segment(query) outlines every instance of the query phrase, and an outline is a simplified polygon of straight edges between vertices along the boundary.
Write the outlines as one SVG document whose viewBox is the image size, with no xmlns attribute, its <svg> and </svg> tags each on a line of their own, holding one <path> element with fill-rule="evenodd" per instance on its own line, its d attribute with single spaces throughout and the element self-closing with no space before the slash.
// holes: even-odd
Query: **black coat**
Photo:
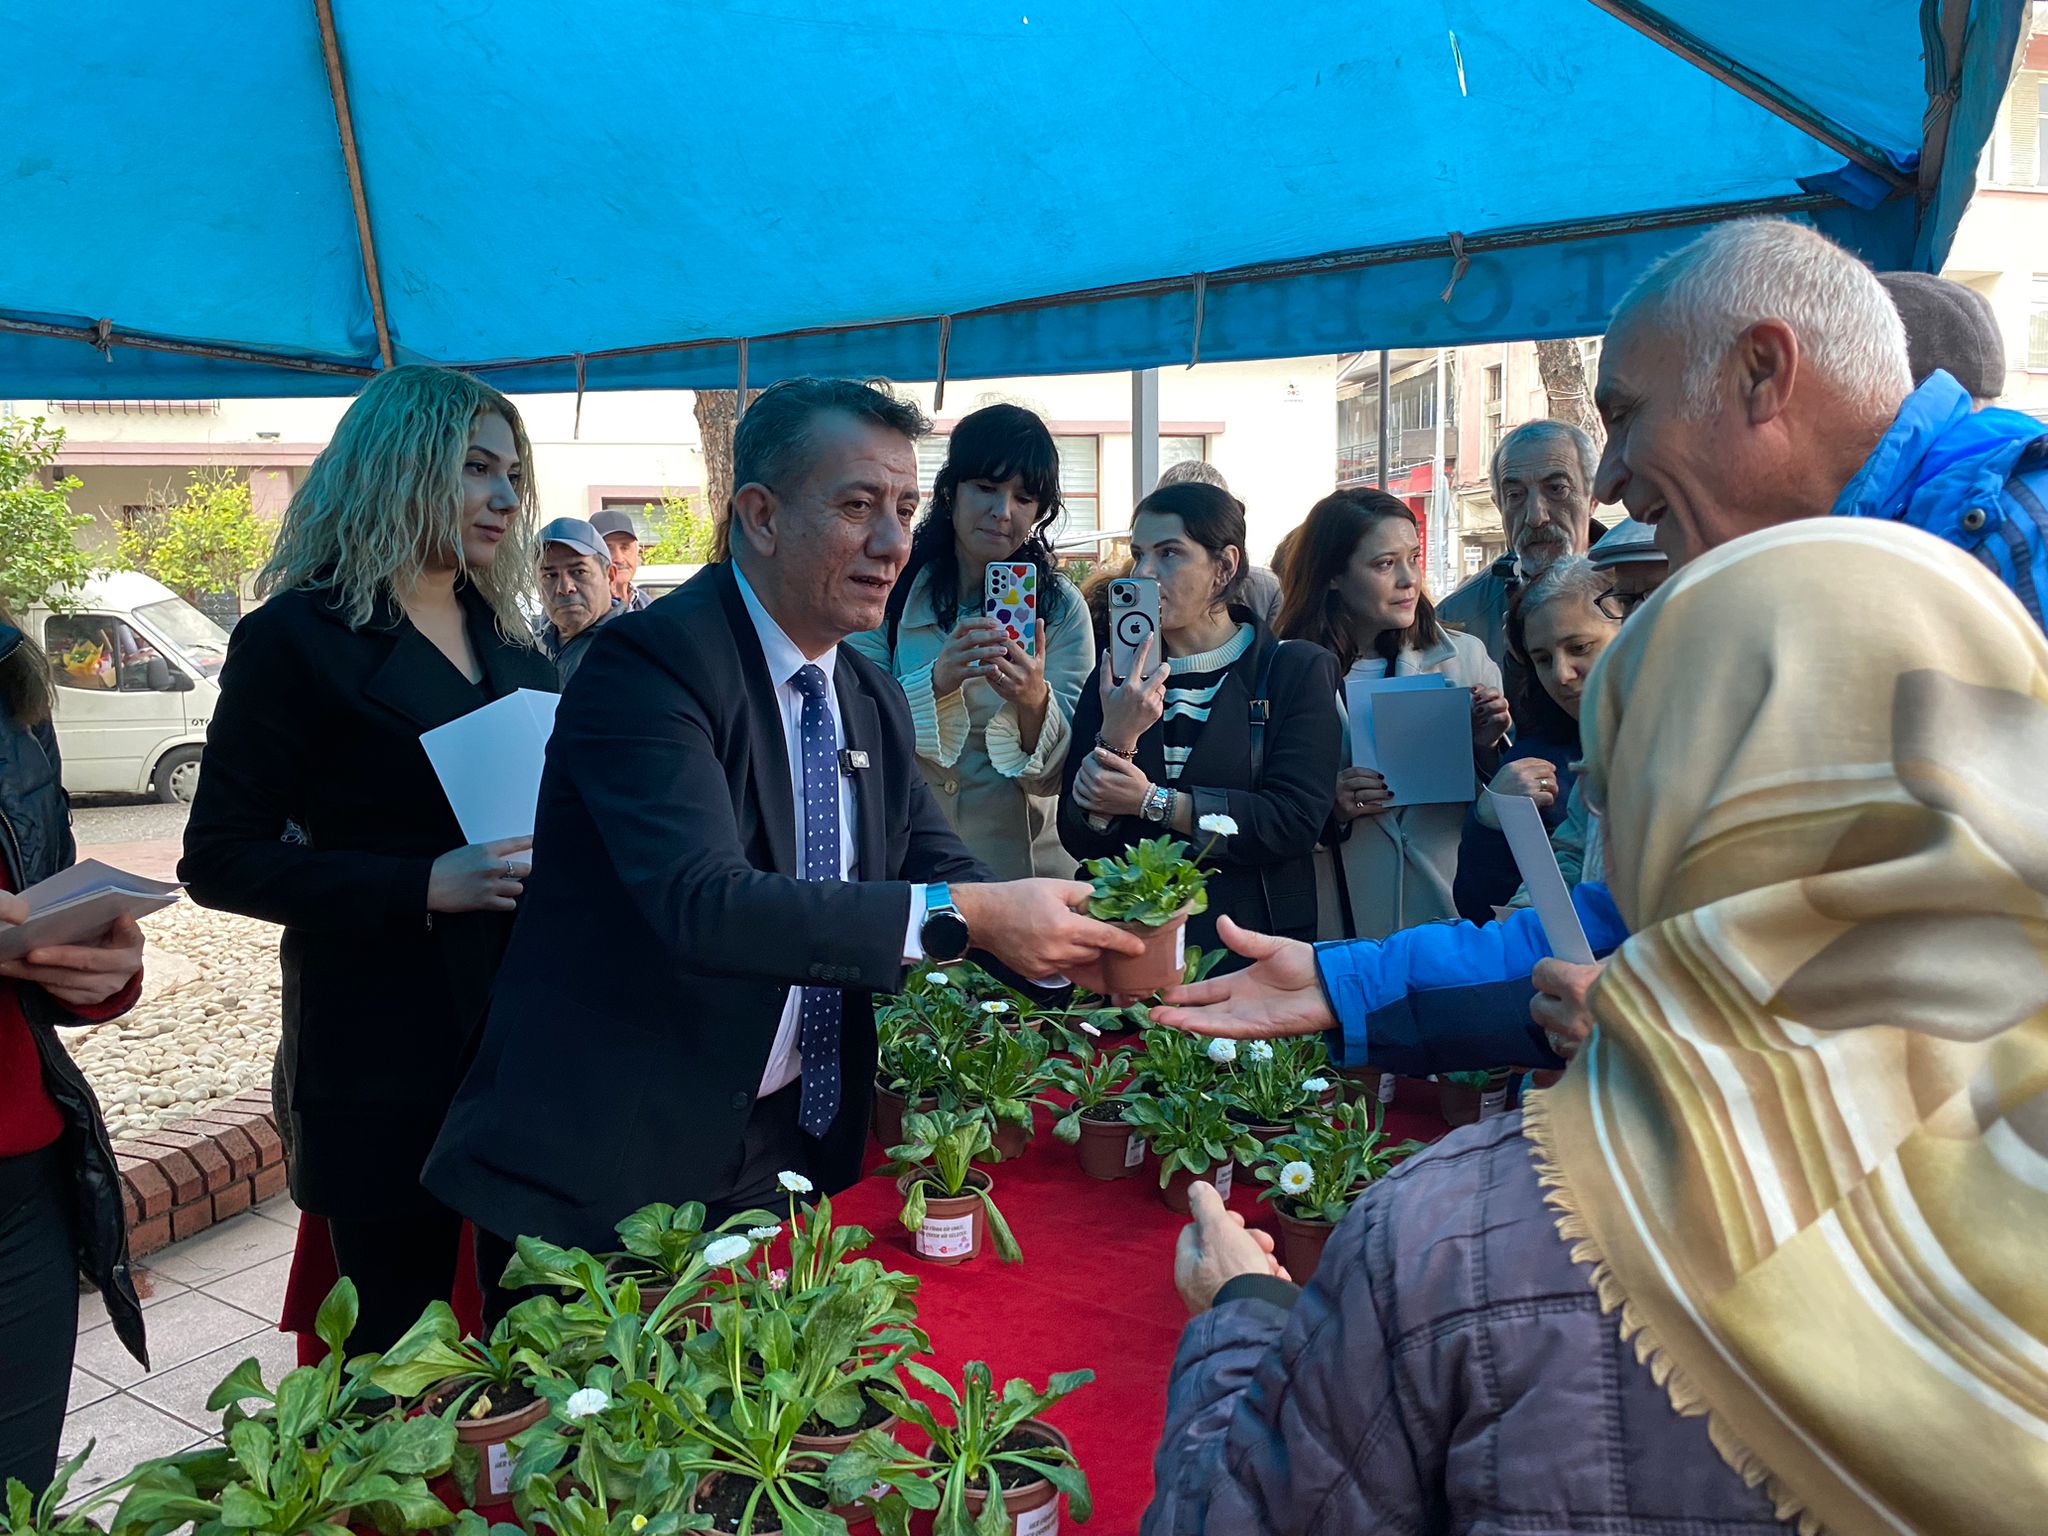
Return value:
<svg viewBox="0 0 2048 1536">
<path fill-rule="evenodd" d="M 57 1026 L 77 1022 L 77 1017 L 40 986 L 0 979 L 0 986 L 15 987 L 38 1052 L 45 1086 L 66 1124 L 61 1146 L 74 1183 L 73 1227 L 79 1270 L 100 1289 L 117 1337 L 138 1360 L 147 1366 L 142 1313 L 131 1275 L 122 1191 L 115 1158 L 96 1096 L 56 1034 Z M 0 713 L 0 851 L 11 888 L 17 893 L 70 867 L 76 856 L 55 733 L 47 719 L 31 729 Z M 0 662 L 22 642 L 20 631 L 0 622 Z"/>
<path fill-rule="evenodd" d="M 898 988 L 913 883 L 988 878 L 954 834 L 919 774 L 907 701 L 890 675 L 842 645 L 835 673 L 845 748 L 868 752 L 872 767 L 854 774 L 859 833 L 857 882 L 802 880 L 787 750 L 774 686 L 730 566 L 717 565 L 653 605 L 604 626 L 564 695 L 550 742 L 536 834 L 535 865 L 476 1062 L 462 1086 L 424 1176 L 432 1193 L 495 1234 L 609 1247 L 614 1222 L 644 1204 L 698 1199 L 738 1150 L 791 984 L 840 983 L 844 988 L 841 1112 L 816 1147 L 813 1165 L 830 1191 L 860 1177 L 876 1052 L 870 993 Z"/>
<path fill-rule="evenodd" d="M 428 914 L 425 895 L 433 862 L 467 842 L 419 741 L 421 734 L 520 688 L 555 692 L 555 666 L 537 649 L 502 638 L 481 595 L 463 590 L 470 639 L 485 678 L 474 686 L 391 603 L 354 629 L 329 591 L 304 588 L 278 595 L 242 619 L 233 634 L 178 873 L 200 903 L 282 924 L 283 1023 L 278 1113 L 288 1121 L 292 1196 L 308 1212 L 354 1218 L 400 1214 L 425 1202 L 417 1177 L 473 1044 L 512 919 L 509 913 Z"/>
<path fill-rule="evenodd" d="M 1326 650 L 1306 642 L 1279 642 L 1261 625 L 1254 643 L 1225 676 L 1176 788 L 1192 795 L 1196 819 L 1216 813 L 1231 816 L 1240 830 L 1209 853 L 1208 907 L 1188 925 L 1188 942 L 1207 949 L 1216 945 L 1216 919 L 1225 912 L 1248 929 L 1313 941 L 1317 922 L 1316 884 L 1312 857 L 1327 816 L 1342 757 L 1341 729 L 1335 703 L 1336 661 Z M 1113 856 L 1166 830 L 1135 816 L 1115 817 L 1105 832 L 1094 829 L 1073 797 L 1074 779 L 1101 731 L 1100 666 L 1081 692 L 1072 728 L 1074 746 L 1067 758 L 1058 821 L 1062 844 L 1078 859 Z M 1266 653 L 1277 646 L 1268 681 L 1269 716 L 1260 783 L 1251 787 L 1251 703 Z M 1155 722 L 1138 740 L 1136 765 L 1154 784 L 1165 784 L 1163 723 Z M 1197 830 L 1186 839 L 1197 852 L 1208 838 Z"/>
</svg>

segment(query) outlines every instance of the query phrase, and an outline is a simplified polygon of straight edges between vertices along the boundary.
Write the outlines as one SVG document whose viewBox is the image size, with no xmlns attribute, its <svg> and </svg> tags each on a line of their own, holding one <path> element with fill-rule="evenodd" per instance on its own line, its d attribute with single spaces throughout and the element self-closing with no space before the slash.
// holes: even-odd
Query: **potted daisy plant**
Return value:
<svg viewBox="0 0 2048 1536">
<path fill-rule="evenodd" d="M 1335 1227 L 1367 1187 L 1424 1144 L 1411 1140 L 1389 1146 L 1383 1127 L 1383 1115 L 1376 1100 L 1337 1103 L 1325 1117 L 1302 1122 L 1294 1131 L 1268 1142 L 1254 1175 L 1269 1186 L 1258 1198 L 1273 1203 L 1280 1234 L 1280 1257 L 1297 1284 L 1307 1284 Z"/>
<path fill-rule="evenodd" d="M 1087 867 L 1093 886 L 1088 915 L 1139 935 L 1146 947 L 1138 956 L 1103 955 L 1104 983 L 1114 995 L 1149 996 L 1181 980 L 1186 962 L 1185 928 L 1188 917 L 1207 911 L 1206 871 L 1201 863 L 1219 840 L 1237 833 L 1235 820 L 1222 814 L 1201 817 L 1197 828 L 1208 836 L 1200 852 L 1189 858 L 1187 844 L 1169 836 L 1138 842 L 1123 856 L 1088 860 Z"/>
</svg>

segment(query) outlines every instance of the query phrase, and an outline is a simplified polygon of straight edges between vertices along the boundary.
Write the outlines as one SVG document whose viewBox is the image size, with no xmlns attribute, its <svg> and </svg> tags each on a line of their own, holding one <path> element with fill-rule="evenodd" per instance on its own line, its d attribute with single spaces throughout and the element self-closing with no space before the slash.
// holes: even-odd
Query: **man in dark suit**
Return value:
<svg viewBox="0 0 2048 1536">
<path fill-rule="evenodd" d="M 871 994 L 897 988 L 907 962 L 957 959 L 971 944 L 1027 976 L 1091 980 L 1102 950 L 1136 952 L 1134 938 L 1080 914 L 1090 889 L 1078 881 L 1028 880 L 992 885 L 932 801 L 916 767 L 908 702 L 890 676 L 838 642 L 881 624 L 919 499 L 914 441 L 928 426 L 916 408 L 851 381 L 795 380 L 763 392 L 736 435 L 731 562 L 711 567 L 649 611 L 623 616 L 599 634 L 557 716 L 542 785 L 532 874 L 477 1056 L 424 1171 L 425 1185 L 478 1226 L 481 1273 L 494 1280 L 513 1235 L 607 1247 L 616 1220 L 649 1201 L 705 1201 L 713 1216 L 783 1199 L 776 1176 L 786 1169 L 833 1191 L 859 1178 L 876 1060 Z M 615 974 L 602 1007 L 576 982 L 584 957 L 623 950 L 640 958 Z"/>
</svg>

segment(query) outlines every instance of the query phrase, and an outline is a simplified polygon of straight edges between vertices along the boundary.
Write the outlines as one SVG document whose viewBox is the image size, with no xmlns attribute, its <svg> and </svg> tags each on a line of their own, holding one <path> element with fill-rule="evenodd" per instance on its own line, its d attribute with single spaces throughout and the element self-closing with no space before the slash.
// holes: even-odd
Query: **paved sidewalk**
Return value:
<svg viewBox="0 0 2048 1536">
<path fill-rule="evenodd" d="M 209 1393 L 243 1358 L 259 1358 L 267 1385 L 296 1365 L 295 1340 L 276 1331 L 300 1215 L 288 1196 L 280 1196 L 152 1255 L 136 1265 L 153 1368 L 146 1374 L 116 1338 L 99 1295 L 82 1295 L 77 1349 L 62 1447 L 66 1459 L 95 1439 L 94 1455 L 71 1486 L 70 1504 L 125 1473 L 141 1461 L 183 1450 L 214 1437 L 220 1420 L 204 1408 Z"/>
</svg>

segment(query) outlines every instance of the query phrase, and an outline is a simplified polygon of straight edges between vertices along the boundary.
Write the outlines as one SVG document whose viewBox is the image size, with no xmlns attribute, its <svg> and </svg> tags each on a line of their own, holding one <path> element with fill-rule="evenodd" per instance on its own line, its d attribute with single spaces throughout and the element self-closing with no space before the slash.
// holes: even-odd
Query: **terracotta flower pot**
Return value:
<svg viewBox="0 0 2048 1536">
<path fill-rule="evenodd" d="M 910 1106 L 904 1096 L 878 1082 L 876 1086 L 872 1125 L 878 1143 L 886 1150 L 900 1144 L 903 1140 L 902 1125 L 904 1116 Z M 937 1105 L 936 1096 L 927 1095 L 919 1100 L 915 1107 L 919 1112 L 927 1111 Z"/>
<path fill-rule="evenodd" d="M 1198 1175 L 1189 1173 L 1183 1168 L 1175 1168 L 1161 1190 L 1161 1198 L 1168 1208 L 1180 1214 L 1189 1214 L 1189 1186 L 1199 1178 L 1215 1184 L 1219 1195 L 1227 1201 L 1233 1184 L 1233 1164 L 1227 1162 Z"/>
<path fill-rule="evenodd" d="M 929 1262 L 951 1265 L 969 1261 L 981 1253 L 986 1231 L 985 1212 L 980 1199 L 965 1193 L 954 1198 L 937 1192 L 937 1186 L 927 1185 L 925 1221 L 919 1231 L 911 1234 L 913 1250 Z M 970 1169 L 966 1178 L 970 1187 L 992 1192 L 993 1178 L 981 1169 Z M 907 1198 L 912 1183 L 922 1176 L 913 1172 L 898 1179 L 898 1191 Z"/>
<path fill-rule="evenodd" d="M 1291 1132 L 1293 1126 L 1252 1124 L 1241 1127 L 1259 1143 L 1262 1150 L 1272 1141 Z M 1252 1163 L 1239 1159 L 1233 1164 L 1236 1170 L 1235 1179 L 1248 1180 L 1254 1177 L 1253 1172 L 1256 1162 L 1256 1157 Z"/>
<path fill-rule="evenodd" d="M 1115 1108 L 1118 1112 L 1116 1119 L 1091 1119 L 1085 1111 L 1080 1118 L 1078 1152 L 1081 1169 L 1089 1177 L 1106 1181 L 1127 1178 L 1144 1167 L 1146 1159 L 1146 1147 L 1142 1138 L 1131 1132 L 1121 1116 L 1121 1104 L 1112 1100 L 1100 1108 Z"/>
<path fill-rule="evenodd" d="M 1335 1227 L 1327 1221 L 1296 1218 L 1276 1202 L 1275 1214 L 1279 1232 L 1279 1246 L 1281 1262 L 1297 1285 L 1306 1285 L 1317 1267 L 1323 1251 Z"/>
<path fill-rule="evenodd" d="M 1015 1489 L 1004 1489 L 1002 1496 L 1011 1536 L 1054 1536 L 1059 1527 L 1058 1502 L 1060 1494 L 1056 1485 L 1042 1478 Z M 1029 1434 L 1045 1443 L 1071 1452 L 1071 1443 L 1062 1432 L 1044 1421 L 1033 1419 L 1024 1422 L 1013 1434 Z M 970 1520 L 979 1517 L 987 1503 L 986 1489 L 978 1483 L 965 1489 L 965 1508 Z"/>
<path fill-rule="evenodd" d="M 546 1417 L 550 1407 L 543 1397 L 508 1412 L 472 1418 L 468 1415 L 476 1400 L 474 1395 L 456 1417 L 457 1442 L 475 1447 L 481 1459 L 475 1494 L 475 1507 L 509 1503 L 512 1497 L 511 1472 L 517 1459 L 508 1442 Z M 426 1412 L 440 1413 L 454 1392 L 437 1393 L 425 1404 Z M 487 1387 L 482 1389 L 485 1396 L 499 1390 Z"/>
<path fill-rule="evenodd" d="M 1483 1118 L 1505 1113 L 1514 1074 L 1502 1072 L 1491 1075 L 1485 1088 L 1481 1089 L 1441 1079 L 1438 1084 L 1440 1107 L 1446 1121 L 1455 1127 L 1474 1123 Z"/>
<path fill-rule="evenodd" d="M 1184 910 L 1159 927 L 1121 920 L 1110 925 L 1138 936 L 1145 945 L 1143 952 L 1135 956 L 1104 953 L 1101 957 L 1106 988 L 1110 994 L 1147 997 L 1181 981 L 1185 964 L 1185 930 L 1188 913 Z"/>
<path fill-rule="evenodd" d="M 1031 1128 L 1007 1121 L 997 1123 L 992 1135 L 992 1145 L 988 1150 L 975 1156 L 975 1163 L 1001 1163 L 1014 1162 L 1025 1154 L 1031 1138 Z"/>
</svg>

